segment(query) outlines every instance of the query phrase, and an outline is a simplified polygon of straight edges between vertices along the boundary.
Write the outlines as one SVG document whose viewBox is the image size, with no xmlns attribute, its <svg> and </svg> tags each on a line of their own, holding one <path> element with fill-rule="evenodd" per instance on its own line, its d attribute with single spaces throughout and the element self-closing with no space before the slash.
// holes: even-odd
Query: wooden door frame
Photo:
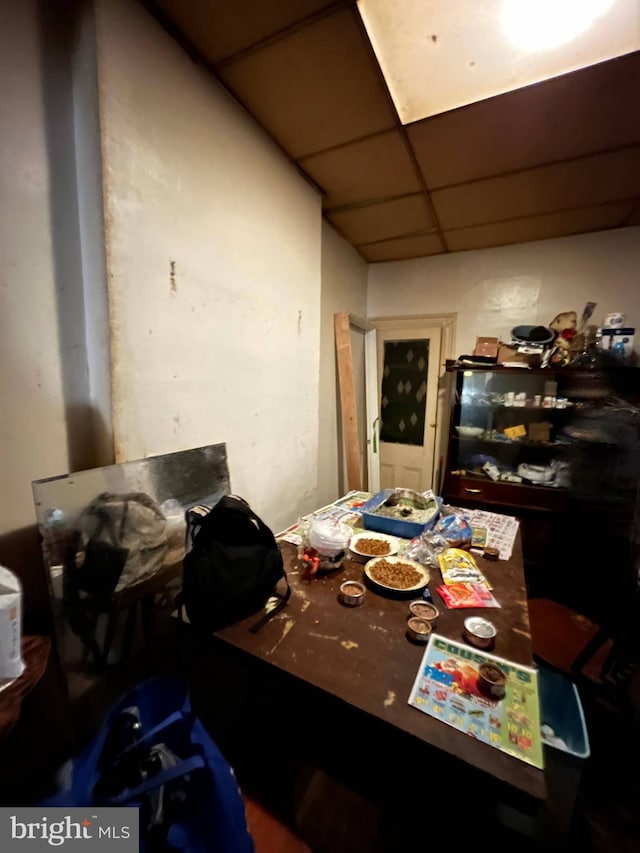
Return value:
<svg viewBox="0 0 640 853">
<path fill-rule="evenodd" d="M 441 490 L 443 474 L 438 461 L 446 457 L 446 439 L 448 435 L 448 425 L 449 409 L 446 391 L 446 360 L 454 358 L 454 349 L 456 333 L 457 313 L 441 313 L 443 314 L 407 315 L 398 315 L 368 318 L 367 322 L 376 330 L 382 331 L 399 327 L 408 328 L 440 327 L 441 331 L 440 350 L 438 364 L 438 390 L 436 412 L 436 428 L 434 440 L 433 477 L 433 489 L 438 494 Z M 377 361 L 369 359 L 365 364 L 367 389 L 373 384 L 375 392 L 375 411 L 379 412 L 380 396 L 377 372 Z M 373 375 L 369 376 L 369 367 L 372 368 Z M 379 483 L 379 455 L 378 457 L 378 485 Z M 374 348 L 377 341 L 374 337 Z"/>
<path fill-rule="evenodd" d="M 334 322 L 341 407 L 342 435 L 347 467 L 348 489 L 362 489 L 361 458 L 357 423 L 350 332 L 352 328 L 364 332 L 365 356 L 365 403 L 368 491 L 375 493 L 380 489 L 379 448 L 379 421 L 378 416 L 376 327 L 369 321 L 351 313 L 342 312 L 334 314 Z"/>
</svg>

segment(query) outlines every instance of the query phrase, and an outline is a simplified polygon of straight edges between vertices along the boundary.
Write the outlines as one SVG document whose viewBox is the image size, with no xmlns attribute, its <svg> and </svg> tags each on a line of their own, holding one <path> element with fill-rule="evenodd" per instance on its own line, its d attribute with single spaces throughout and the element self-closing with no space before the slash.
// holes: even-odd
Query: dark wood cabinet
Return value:
<svg viewBox="0 0 640 853">
<path fill-rule="evenodd" d="M 574 404 L 568 399 L 563 375 L 553 370 L 496 367 L 492 368 L 447 365 L 450 402 L 450 420 L 442 496 L 447 503 L 514 515 L 520 519 L 526 575 L 528 583 L 552 550 L 558 522 L 566 507 L 569 475 L 569 442 L 563 434 L 563 428 L 572 415 Z"/>
<path fill-rule="evenodd" d="M 584 432 L 586 416 L 615 398 L 637 405 L 640 394 L 640 368 L 626 368 L 603 372 L 565 369 L 470 366 L 447 363 L 447 374 L 450 399 L 450 421 L 441 495 L 446 503 L 508 514 L 518 517 L 521 523 L 525 568 L 529 585 L 535 587 L 537 579 L 553 571 L 559 554 L 566 549 L 567 529 L 574 530 L 580 519 L 575 514 L 575 498 L 581 499 L 585 469 L 575 467 L 584 464 L 585 442 L 576 441 L 576 423 L 582 428 L 592 466 L 597 464 L 602 445 Z M 596 476 L 601 490 L 612 467 L 604 461 Z M 613 459 L 608 450 L 603 459 Z"/>
</svg>

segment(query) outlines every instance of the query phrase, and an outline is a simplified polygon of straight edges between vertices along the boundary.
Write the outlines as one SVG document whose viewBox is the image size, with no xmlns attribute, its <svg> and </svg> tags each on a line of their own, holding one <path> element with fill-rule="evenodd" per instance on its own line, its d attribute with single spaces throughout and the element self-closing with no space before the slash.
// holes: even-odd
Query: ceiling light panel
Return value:
<svg viewBox="0 0 640 853">
<path fill-rule="evenodd" d="M 476 0 L 357 0 L 359 9 L 401 120 L 405 124 L 629 53 L 640 49 L 640 2 L 635 0 Z"/>
</svg>

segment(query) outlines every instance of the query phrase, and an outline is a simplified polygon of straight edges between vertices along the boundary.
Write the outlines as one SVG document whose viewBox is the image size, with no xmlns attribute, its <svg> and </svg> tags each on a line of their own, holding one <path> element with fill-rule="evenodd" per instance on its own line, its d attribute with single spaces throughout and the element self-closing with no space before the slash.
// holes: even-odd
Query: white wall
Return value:
<svg viewBox="0 0 640 853">
<path fill-rule="evenodd" d="M 226 441 L 232 489 L 246 498 L 275 530 L 317 505 L 321 249 L 320 198 L 257 126 L 205 72 L 193 63 L 141 6 L 126 0 L 98 0 L 96 7 L 106 223 L 106 245 L 111 323 L 113 418 L 117 460 L 123 460 Z"/>
<path fill-rule="evenodd" d="M 0 313 L 0 461 L 0 535 L 35 523 L 31 480 L 68 471 L 67 439 L 59 347 L 50 210 L 49 177 L 36 0 L 23 0 L 19 3 L 0 2 L 0 125 L 3 134 L 0 149 Z"/>
<path fill-rule="evenodd" d="M 339 392 L 337 386 L 337 375 L 334 324 L 334 313 L 346 312 L 364 317 L 366 312 L 367 264 L 355 250 L 325 221 L 322 226 L 322 276 L 319 411 L 318 500 L 318 507 L 330 503 L 346 491 L 342 474 L 342 440 L 339 416 Z M 354 347 L 354 375 L 361 378 L 364 359 L 363 347 Z M 363 385 L 362 381 L 358 381 L 357 388 Z"/>
<path fill-rule="evenodd" d="M 560 311 L 575 310 L 580 315 L 587 300 L 598 303 L 592 320 L 600 324 L 605 314 L 619 310 L 626 313 L 628 326 L 637 327 L 636 350 L 640 349 L 638 341 L 640 334 L 640 228 L 635 227 L 503 247 L 456 253 L 400 262 L 372 264 L 369 269 L 368 317 L 454 312 L 458 312 L 456 354 L 471 353 L 478 335 L 503 336 L 509 340 L 512 327 L 519 324 L 548 324 Z"/>
</svg>

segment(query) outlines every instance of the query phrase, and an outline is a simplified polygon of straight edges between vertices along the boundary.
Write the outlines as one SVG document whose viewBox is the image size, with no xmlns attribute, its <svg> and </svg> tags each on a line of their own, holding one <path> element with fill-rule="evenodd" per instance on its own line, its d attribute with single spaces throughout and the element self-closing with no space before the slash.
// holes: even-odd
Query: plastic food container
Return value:
<svg viewBox="0 0 640 853">
<path fill-rule="evenodd" d="M 362 604 L 365 598 L 366 590 L 364 584 L 358 581 L 349 580 L 342 583 L 340 587 L 340 597 L 343 603 L 348 606 L 357 606 Z"/>
</svg>

